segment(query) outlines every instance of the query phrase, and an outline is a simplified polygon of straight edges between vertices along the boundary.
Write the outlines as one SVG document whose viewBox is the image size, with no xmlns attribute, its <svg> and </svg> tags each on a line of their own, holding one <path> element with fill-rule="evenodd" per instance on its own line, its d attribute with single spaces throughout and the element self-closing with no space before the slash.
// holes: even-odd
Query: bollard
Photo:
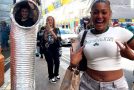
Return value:
<svg viewBox="0 0 134 90">
<path fill-rule="evenodd" d="M 11 49 L 10 58 L 11 78 L 11 90 L 35 90 L 35 76 L 34 71 L 35 63 L 35 59 L 36 41 L 38 28 L 38 24 L 40 17 L 40 12 L 39 8 L 33 1 L 29 0 L 23 0 L 21 1 L 16 3 L 13 8 L 12 10 L 11 17 L 11 24 L 10 41 L 11 41 L 10 44 Z M 20 9 L 23 5 L 23 7 L 27 6 L 29 7 L 30 13 L 29 17 L 33 19 L 34 20 L 34 24 L 26 26 L 24 26 L 17 21 L 20 17 L 21 19 L 20 13 L 17 13 L 21 10 Z M 27 23 L 28 24 L 31 22 Z"/>
<path fill-rule="evenodd" d="M 1 47 L 0 50 L 0 87 L 3 85 L 4 81 L 4 57 L 1 52 Z"/>
</svg>

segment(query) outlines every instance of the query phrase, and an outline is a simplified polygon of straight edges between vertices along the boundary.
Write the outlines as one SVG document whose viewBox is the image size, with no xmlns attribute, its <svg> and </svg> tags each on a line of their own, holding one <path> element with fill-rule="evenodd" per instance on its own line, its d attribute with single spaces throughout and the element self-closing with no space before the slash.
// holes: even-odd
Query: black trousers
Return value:
<svg viewBox="0 0 134 90">
<path fill-rule="evenodd" d="M 43 48 L 44 47 L 40 46 L 40 54 L 42 55 L 44 52 Z"/>
<path fill-rule="evenodd" d="M 51 79 L 55 76 L 58 76 L 59 74 L 60 58 L 59 52 L 59 48 L 58 48 L 54 46 L 50 46 L 50 47 L 46 49 L 45 47 L 44 51 L 45 59 L 46 59 L 48 68 L 49 79 Z"/>
</svg>

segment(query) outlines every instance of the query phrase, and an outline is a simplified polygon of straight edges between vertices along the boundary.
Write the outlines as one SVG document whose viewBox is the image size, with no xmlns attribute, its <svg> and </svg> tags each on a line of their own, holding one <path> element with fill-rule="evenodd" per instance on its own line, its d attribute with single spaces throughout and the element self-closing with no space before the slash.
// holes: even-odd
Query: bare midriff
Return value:
<svg viewBox="0 0 134 90">
<path fill-rule="evenodd" d="M 106 71 L 99 71 L 88 68 L 86 71 L 89 76 L 95 80 L 103 82 L 107 82 L 116 80 L 122 77 L 123 75 L 123 70 L 122 69 L 118 70 Z"/>
</svg>

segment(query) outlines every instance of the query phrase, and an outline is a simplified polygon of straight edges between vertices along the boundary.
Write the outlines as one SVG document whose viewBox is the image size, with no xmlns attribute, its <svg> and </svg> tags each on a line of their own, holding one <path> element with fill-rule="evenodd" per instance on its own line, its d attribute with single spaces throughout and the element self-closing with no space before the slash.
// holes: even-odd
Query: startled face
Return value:
<svg viewBox="0 0 134 90">
<path fill-rule="evenodd" d="M 23 19 L 27 19 L 29 14 L 28 9 L 26 8 L 22 8 L 21 11 L 21 15 Z"/>
<path fill-rule="evenodd" d="M 107 27 L 109 23 L 109 21 L 111 17 L 111 13 L 110 6 L 108 5 L 104 2 L 97 2 L 94 6 L 91 11 L 91 15 L 92 21 L 96 30 L 105 30 Z"/>
</svg>

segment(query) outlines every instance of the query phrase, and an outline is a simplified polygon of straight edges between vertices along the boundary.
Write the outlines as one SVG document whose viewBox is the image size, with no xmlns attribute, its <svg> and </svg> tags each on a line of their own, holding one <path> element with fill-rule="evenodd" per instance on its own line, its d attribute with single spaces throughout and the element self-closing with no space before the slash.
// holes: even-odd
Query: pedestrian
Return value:
<svg viewBox="0 0 134 90">
<path fill-rule="evenodd" d="M 91 29 L 92 28 L 92 24 L 90 19 L 88 15 L 87 17 L 84 17 L 83 20 L 83 26 L 85 30 Z"/>
<path fill-rule="evenodd" d="M 114 21 L 113 23 L 113 27 L 117 27 L 120 26 L 120 25 L 118 21 Z"/>
<path fill-rule="evenodd" d="M 31 11 L 30 13 L 31 9 L 30 6 L 27 4 L 23 4 L 21 5 L 20 5 L 19 9 L 16 13 L 15 19 L 18 24 L 22 26 L 29 27 L 33 25 L 34 25 L 34 21 L 32 17 L 30 17 L 30 15 Z"/>
<path fill-rule="evenodd" d="M 7 24 L 4 20 L 3 22 L 2 20 L 0 29 L 1 37 L 0 35 L 1 39 L 1 44 L 2 50 L 6 50 L 4 51 L 8 50 L 9 44 L 8 43 L 10 30 L 9 26 L 7 26 Z"/>
<path fill-rule="evenodd" d="M 37 47 L 39 47 L 39 52 L 38 53 L 40 54 L 40 58 L 43 58 L 43 49 L 42 40 L 45 27 L 43 25 L 37 34 Z"/>
<path fill-rule="evenodd" d="M 129 90 L 128 87 L 127 81 L 126 80 L 122 69 L 120 63 L 121 65 L 120 61 L 122 60 L 122 57 L 132 60 L 134 60 L 134 52 L 131 51 L 134 50 L 134 37 L 133 33 L 129 31 L 124 28 L 120 27 L 110 27 L 109 24 L 109 20 L 111 20 L 112 12 L 110 5 L 110 1 L 108 0 L 95 0 L 92 5 L 91 10 L 91 17 L 94 28 L 87 31 L 86 37 L 84 41 L 84 46 L 77 48 L 78 49 L 74 52 L 72 47 L 70 50 L 70 67 L 73 68 L 77 67 L 77 66 L 80 61 L 82 57 L 82 52 L 83 52 L 87 60 L 87 68 L 84 72 L 81 78 L 79 89 L 80 90 Z M 84 31 L 82 31 L 83 32 L 80 32 L 78 37 L 78 41 L 79 43 L 81 39 Z"/>
<path fill-rule="evenodd" d="M 79 26 L 77 32 L 78 30 L 77 34 L 78 33 L 83 30 L 87 30 L 93 28 L 93 26 L 91 22 L 91 18 L 88 16 L 86 17 L 85 17 L 81 20 L 82 24 L 80 25 Z"/>
<path fill-rule="evenodd" d="M 60 61 L 60 51 L 61 47 L 60 46 L 60 42 L 61 38 L 59 28 L 56 28 L 55 25 L 55 20 L 52 16 L 48 16 L 46 20 L 46 23 L 44 32 L 43 45 L 45 58 L 47 62 L 48 68 L 49 80 L 51 83 L 55 83 L 57 82 L 55 81 L 60 79 L 59 73 Z"/>
</svg>

